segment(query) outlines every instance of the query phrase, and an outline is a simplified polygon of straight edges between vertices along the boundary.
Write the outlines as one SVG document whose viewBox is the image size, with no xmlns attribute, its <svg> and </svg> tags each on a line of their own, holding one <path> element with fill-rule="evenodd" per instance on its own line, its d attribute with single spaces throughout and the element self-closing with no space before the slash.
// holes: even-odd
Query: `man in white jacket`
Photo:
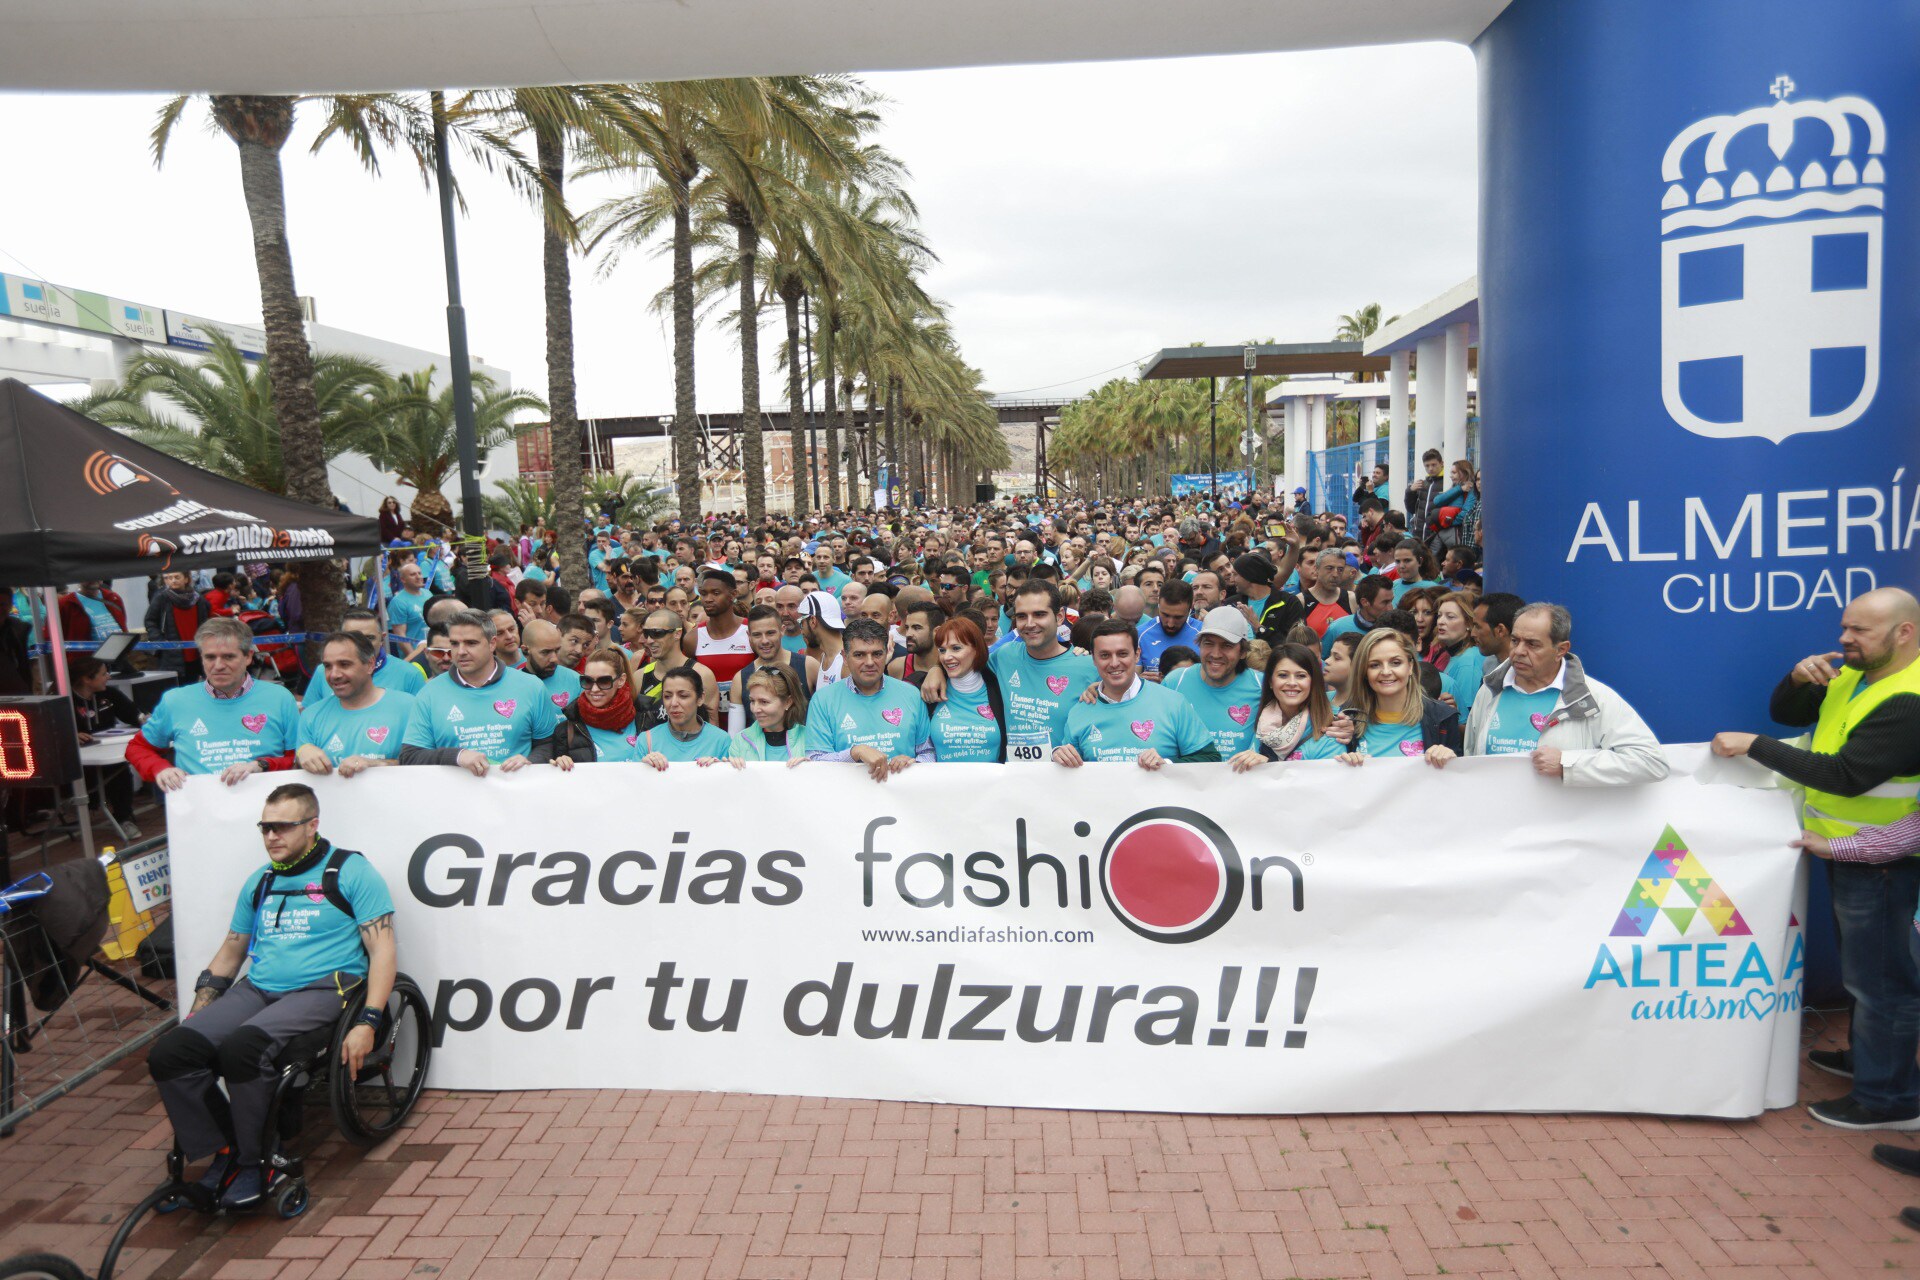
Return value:
<svg viewBox="0 0 1920 1280">
<path fill-rule="evenodd" d="M 1511 648 L 1507 661 L 1489 670 L 1464 728 L 1467 755 L 1528 754 L 1537 773 L 1576 786 L 1623 785 L 1661 780 L 1669 774 L 1669 764 L 1655 736 L 1634 709 L 1613 689 L 1587 676 L 1579 660 L 1571 654 L 1571 616 L 1563 606 L 1536 602 L 1518 611 L 1511 629 Z"/>
</svg>

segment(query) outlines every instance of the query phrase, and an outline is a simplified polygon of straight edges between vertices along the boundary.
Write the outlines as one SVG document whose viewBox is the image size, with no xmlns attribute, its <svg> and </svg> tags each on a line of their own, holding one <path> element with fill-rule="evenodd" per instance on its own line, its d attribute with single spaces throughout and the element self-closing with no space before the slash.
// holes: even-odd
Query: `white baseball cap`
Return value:
<svg viewBox="0 0 1920 1280">
<path fill-rule="evenodd" d="M 834 596 L 824 591 L 816 590 L 807 593 L 799 605 L 798 614 L 799 619 L 817 618 L 826 626 L 836 631 L 844 630 L 845 620 L 841 604 Z"/>
</svg>

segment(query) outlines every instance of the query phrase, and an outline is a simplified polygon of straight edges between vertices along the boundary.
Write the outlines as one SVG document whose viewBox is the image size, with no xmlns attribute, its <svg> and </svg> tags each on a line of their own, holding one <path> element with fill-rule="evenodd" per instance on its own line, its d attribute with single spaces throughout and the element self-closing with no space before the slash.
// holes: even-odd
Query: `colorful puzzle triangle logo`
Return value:
<svg viewBox="0 0 1920 1280">
<path fill-rule="evenodd" d="M 1732 901 L 1671 826 L 1667 826 L 1641 868 L 1610 934 L 1615 937 L 1647 937 L 1658 919 L 1664 917 L 1678 935 L 1685 935 L 1700 920 L 1719 937 L 1750 936 L 1752 932 Z"/>
</svg>

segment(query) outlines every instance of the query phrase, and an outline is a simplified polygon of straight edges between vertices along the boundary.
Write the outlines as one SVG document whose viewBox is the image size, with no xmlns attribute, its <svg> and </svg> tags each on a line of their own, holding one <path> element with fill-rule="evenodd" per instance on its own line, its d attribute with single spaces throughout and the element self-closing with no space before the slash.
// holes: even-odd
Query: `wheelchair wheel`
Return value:
<svg viewBox="0 0 1920 1280">
<path fill-rule="evenodd" d="M 270 1199 L 271 1204 L 279 1219 L 288 1220 L 300 1216 L 309 1207 L 309 1190 L 304 1178 L 290 1178 L 282 1181 L 272 1193 Z"/>
<path fill-rule="evenodd" d="M 431 1050 L 428 1003 L 416 983 L 404 974 L 399 974 L 375 1034 L 375 1044 L 356 1076 L 340 1067 L 343 1039 L 356 1023 L 352 1017 L 341 1020 L 328 1059 L 330 1103 L 337 1126 L 346 1137 L 363 1146 L 374 1146 L 397 1131 L 413 1108 L 424 1086 Z"/>
<path fill-rule="evenodd" d="M 18 1256 L 0 1263 L 0 1278 L 7 1280 L 89 1280 L 87 1273 L 70 1259 L 55 1254 L 34 1254 Z"/>
</svg>

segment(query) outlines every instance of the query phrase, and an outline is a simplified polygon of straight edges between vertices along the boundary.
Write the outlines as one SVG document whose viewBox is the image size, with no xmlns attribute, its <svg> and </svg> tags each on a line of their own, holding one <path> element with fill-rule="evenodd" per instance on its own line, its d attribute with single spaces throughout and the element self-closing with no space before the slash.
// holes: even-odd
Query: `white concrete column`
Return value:
<svg viewBox="0 0 1920 1280">
<path fill-rule="evenodd" d="M 1446 339 L 1444 334 L 1438 334 L 1418 342 L 1416 354 L 1417 390 L 1415 405 L 1415 436 L 1413 473 L 1416 477 L 1425 473 L 1420 458 L 1429 449 L 1444 450 L 1445 405 L 1447 400 Z"/>
<path fill-rule="evenodd" d="M 1288 490 L 1306 483 L 1307 457 L 1309 448 L 1307 416 L 1304 397 L 1291 396 L 1286 399 L 1286 448 L 1288 465 L 1286 480 Z"/>
<path fill-rule="evenodd" d="M 1403 350 L 1391 353 L 1389 376 L 1389 430 L 1388 447 L 1389 483 L 1393 506 L 1398 507 L 1410 479 L 1407 473 L 1407 431 L 1410 414 L 1409 379 L 1410 354 Z"/>
<path fill-rule="evenodd" d="M 1327 411 L 1328 401 L 1326 396 L 1315 396 L 1308 399 L 1309 431 L 1309 447 L 1315 452 L 1324 452 L 1327 448 Z"/>
<path fill-rule="evenodd" d="M 1377 431 L 1377 416 L 1378 402 L 1372 395 L 1366 395 L 1358 401 L 1358 441 L 1367 444 L 1375 439 Z"/>
<path fill-rule="evenodd" d="M 1465 322 L 1448 327 L 1445 337 L 1445 362 L 1446 370 L 1445 409 L 1442 422 L 1444 442 L 1441 446 L 1449 472 L 1453 463 L 1467 456 L 1468 349 L 1469 341 L 1469 327 Z"/>
</svg>

